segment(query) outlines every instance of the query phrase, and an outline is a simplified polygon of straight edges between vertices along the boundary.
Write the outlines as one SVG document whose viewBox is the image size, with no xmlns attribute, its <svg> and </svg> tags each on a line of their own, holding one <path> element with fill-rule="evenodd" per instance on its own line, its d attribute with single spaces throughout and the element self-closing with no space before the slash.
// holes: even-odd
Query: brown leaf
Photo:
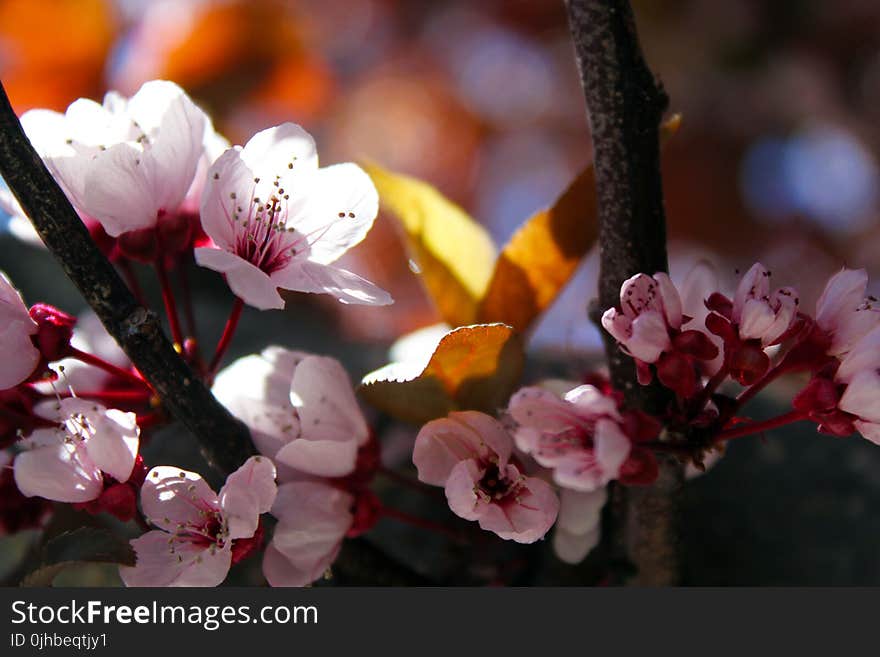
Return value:
<svg viewBox="0 0 880 657">
<path fill-rule="evenodd" d="M 487 324 L 462 327 L 451 331 L 442 338 L 427 363 L 393 363 L 365 376 L 359 391 L 370 404 L 399 419 L 416 423 L 423 423 L 454 410 L 476 410 L 492 413 L 504 405 L 518 382 L 524 362 L 524 352 L 522 342 L 512 327 L 501 324 Z"/>
</svg>

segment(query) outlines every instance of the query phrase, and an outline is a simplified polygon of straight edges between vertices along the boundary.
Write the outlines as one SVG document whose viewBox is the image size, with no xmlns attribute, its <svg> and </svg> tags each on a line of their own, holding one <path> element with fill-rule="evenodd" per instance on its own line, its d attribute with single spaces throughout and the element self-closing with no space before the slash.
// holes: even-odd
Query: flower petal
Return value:
<svg viewBox="0 0 880 657">
<path fill-rule="evenodd" d="M 257 530 L 260 515 L 270 510 L 277 494 L 277 487 L 275 483 L 276 471 L 273 462 L 266 457 L 255 456 L 249 458 L 245 463 L 228 477 L 218 496 L 228 530 L 230 539 L 251 538 Z"/>
<path fill-rule="evenodd" d="M 135 567 L 120 566 L 119 571 L 121 579 L 127 587 L 212 587 L 222 584 L 228 573 L 231 563 L 231 542 L 224 548 L 218 548 L 214 545 L 206 546 L 179 539 L 159 530 L 152 530 L 130 542 L 138 557 Z"/>
<path fill-rule="evenodd" d="M 372 226 L 378 211 L 378 193 L 370 177 L 356 164 L 346 163 L 318 169 L 303 184 L 308 184 L 309 192 L 302 204 L 292 209 L 289 220 L 299 232 L 308 237 L 310 247 L 309 260 L 326 265 L 335 261 L 348 250 L 362 241 Z"/>
<path fill-rule="evenodd" d="M 55 435 L 57 430 L 53 429 L 41 430 L 35 440 L 56 444 L 25 451 L 17 455 L 14 462 L 14 478 L 21 493 L 27 496 L 38 496 L 51 500 L 70 503 L 86 502 L 96 499 L 103 490 L 103 480 L 100 470 L 72 445 L 63 442 L 63 436 Z"/>
<path fill-rule="evenodd" d="M 249 262 L 238 256 L 223 250 L 205 247 L 195 248 L 195 260 L 201 266 L 206 267 L 225 274 L 227 282 L 232 292 L 246 303 L 261 310 L 276 309 L 283 309 L 286 304 L 278 293 L 276 283 L 265 273 Z"/>
<path fill-rule="evenodd" d="M 180 525 L 204 526 L 206 512 L 216 512 L 220 510 L 219 498 L 199 474 L 171 466 L 159 466 L 151 469 L 146 478 L 141 490 L 141 505 L 144 516 L 153 524 L 169 532 L 176 532 Z"/>
<path fill-rule="evenodd" d="M 349 271 L 308 261 L 294 259 L 287 266 L 272 273 L 273 284 L 284 289 L 310 293 L 330 294 L 342 303 L 364 305 L 388 305 L 394 302 L 389 293 L 367 280 Z"/>
</svg>

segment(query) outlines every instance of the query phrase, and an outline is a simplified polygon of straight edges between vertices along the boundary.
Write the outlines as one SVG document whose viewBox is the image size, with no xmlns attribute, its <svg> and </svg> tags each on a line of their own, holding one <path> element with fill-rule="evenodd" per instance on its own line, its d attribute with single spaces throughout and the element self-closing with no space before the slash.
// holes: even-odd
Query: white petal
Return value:
<svg viewBox="0 0 880 657">
<path fill-rule="evenodd" d="M 88 418 L 94 428 L 94 434 L 90 436 L 86 444 L 86 449 L 90 459 L 104 472 L 121 482 L 127 481 L 133 469 L 139 446 L 139 430 L 134 413 L 123 412 L 115 409 L 89 413 Z"/>
<path fill-rule="evenodd" d="M 227 543 L 226 548 L 209 547 L 178 539 L 163 531 L 153 530 L 130 542 L 138 557 L 135 567 L 120 566 L 119 570 L 120 576 L 127 587 L 214 587 L 222 583 L 228 573 L 231 563 L 231 543 Z"/>
<path fill-rule="evenodd" d="M 369 430 L 354 394 L 350 378 L 338 360 L 329 357 L 307 356 L 296 366 L 290 386 L 290 401 L 298 413 L 301 421 L 303 438 L 310 440 L 352 441 L 362 446 L 369 438 Z"/>
<path fill-rule="evenodd" d="M 330 294 L 345 304 L 386 305 L 393 303 L 392 297 L 383 289 L 349 271 L 308 261 L 292 260 L 288 266 L 272 273 L 273 284 L 285 289 L 304 292 Z"/>
<path fill-rule="evenodd" d="M 599 542 L 601 535 L 601 528 L 597 525 L 594 529 L 584 534 L 575 534 L 558 527 L 554 532 L 553 543 L 554 552 L 561 561 L 572 565 L 580 563 Z"/>
<path fill-rule="evenodd" d="M 854 375 L 854 376 L 847 386 L 838 403 L 838 408 L 870 422 L 880 422 L 880 373 L 876 370 L 864 370 Z"/>
<path fill-rule="evenodd" d="M 240 257 L 224 250 L 204 247 L 195 248 L 195 260 L 201 266 L 206 267 L 225 274 L 229 286 L 233 293 L 250 306 L 263 310 L 284 308 L 285 302 L 278 293 L 276 283 L 266 274 L 254 265 Z"/>
<path fill-rule="evenodd" d="M 255 456 L 250 458 L 239 468 L 229 476 L 219 494 L 220 503 L 231 539 L 252 537 L 258 527 L 260 515 L 270 510 L 277 494 L 277 487 L 275 483 L 276 470 L 272 461 L 264 457 Z"/>
<path fill-rule="evenodd" d="M 99 469 L 71 445 L 61 442 L 62 438 L 56 435 L 57 443 L 53 446 L 39 447 L 16 455 L 14 466 L 14 478 L 19 489 L 25 496 L 38 496 L 51 500 L 70 503 L 85 502 L 96 499 L 103 490 L 103 479 Z"/>
<path fill-rule="evenodd" d="M 309 259 L 320 264 L 331 264 L 349 249 L 361 242 L 371 228 L 378 211 L 378 193 L 370 177 L 357 164 L 345 163 L 319 169 L 300 184 L 308 185 L 308 193 L 301 202 L 291 207 L 288 222 L 308 238 L 310 246 Z"/>
<path fill-rule="evenodd" d="M 151 469 L 148 474 L 141 490 L 141 505 L 144 515 L 153 524 L 170 532 L 176 532 L 179 525 L 203 526 L 205 522 L 204 512 L 219 511 L 219 498 L 199 474 L 171 466 L 159 466 Z"/>
</svg>

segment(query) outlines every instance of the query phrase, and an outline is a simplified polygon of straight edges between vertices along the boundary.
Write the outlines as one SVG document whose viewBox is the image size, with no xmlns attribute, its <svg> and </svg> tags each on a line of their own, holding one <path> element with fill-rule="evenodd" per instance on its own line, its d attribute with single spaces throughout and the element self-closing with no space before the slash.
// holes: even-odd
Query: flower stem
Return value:
<svg viewBox="0 0 880 657">
<path fill-rule="evenodd" d="M 104 390 L 106 391 L 76 392 L 76 397 L 84 399 L 113 403 L 123 402 L 138 403 L 149 403 L 152 397 L 152 392 L 148 390 Z"/>
<path fill-rule="evenodd" d="M 440 497 L 444 497 L 443 491 L 436 487 L 430 486 L 419 481 L 410 478 L 386 467 L 381 466 L 377 469 L 377 473 L 398 484 L 425 495 L 433 498 Z"/>
<path fill-rule="evenodd" d="M 786 364 L 784 360 L 769 371 L 753 385 L 742 392 L 736 399 L 736 408 L 740 409 L 749 401 L 768 385 L 780 376 L 797 368 Z"/>
<path fill-rule="evenodd" d="M 208 372 L 212 376 L 215 374 L 230 344 L 237 327 L 243 309 L 244 303 L 240 298 L 236 297 L 222 335 L 218 343 L 213 357 L 208 368 Z"/>
<path fill-rule="evenodd" d="M 169 323 L 175 350 L 181 353 L 183 345 L 183 336 L 180 325 L 175 297 L 168 277 L 168 273 L 163 263 L 159 262 L 155 264 L 155 268 L 160 285 L 166 313 Z"/>
<path fill-rule="evenodd" d="M 724 442 L 738 437 L 760 433 L 773 429 L 798 421 L 806 419 L 806 414 L 798 410 L 792 410 L 792 411 L 770 419 L 758 422 L 745 423 L 734 426 L 719 433 L 715 438 L 715 442 Z"/>
<path fill-rule="evenodd" d="M 130 290 L 140 304 L 145 306 L 145 297 L 142 288 L 129 259 L 123 258 L 118 261 L 118 265 L 121 270 Z"/>
<path fill-rule="evenodd" d="M 406 524 L 442 534 L 450 538 L 455 541 L 460 542 L 464 540 L 462 535 L 455 530 L 443 524 L 434 522 L 426 519 L 415 516 L 401 510 L 387 506 L 383 506 L 381 510 L 381 514 L 386 517 L 391 518 Z"/>
<path fill-rule="evenodd" d="M 707 382 L 705 386 L 698 396 L 694 400 L 692 406 L 694 413 L 698 414 L 702 411 L 714 392 L 729 375 L 729 369 L 725 363 L 719 369 Z"/>
<path fill-rule="evenodd" d="M 127 381 L 145 389 L 151 390 L 149 384 L 142 378 L 131 371 L 119 367 L 110 363 L 95 355 L 85 352 L 71 346 L 68 356 L 82 362 L 99 368 L 117 377 Z"/>
</svg>

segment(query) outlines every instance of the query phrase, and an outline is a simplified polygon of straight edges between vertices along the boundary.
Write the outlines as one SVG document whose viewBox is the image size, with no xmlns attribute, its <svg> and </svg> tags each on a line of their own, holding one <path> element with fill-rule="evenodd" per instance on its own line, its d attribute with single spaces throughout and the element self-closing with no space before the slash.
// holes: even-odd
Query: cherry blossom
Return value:
<svg viewBox="0 0 880 657">
<path fill-rule="evenodd" d="M 233 293 L 250 305 L 260 309 L 284 308 L 284 302 L 277 288 L 306 292 L 331 294 L 344 303 L 383 305 L 393 302 L 387 293 L 359 276 L 331 265 L 349 249 L 359 243 L 370 229 L 378 211 L 378 194 L 368 175 L 355 164 L 348 163 L 319 168 L 314 140 L 300 127 L 290 122 L 255 134 L 243 148 L 236 147 L 225 152 L 210 169 L 201 204 L 201 217 L 204 230 L 218 248 L 196 248 L 196 259 L 199 264 L 224 274 Z"/>
<path fill-rule="evenodd" d="M 15 482 L 25 496 L 38 496 L 59 502 L 80 503 L 89 502 L 101 496 L 105 489 L 105 478 L 109 476 L 116 482 L 123 483 L 129 479 L 135 466 L 139 443 L 139 430 L 134 414 L 106 408 L 94 402 L 73 398 L 68 398 L 58 401 L 49 401 L 36 405 L 34 413 L 56 423 L 56 427 L 36 428 L 24 442 L 26 450 L 16 456 L 14 463 Z"/>
<path fill-rule="evenodd" d="M 0 390 L 11 388 L 29 378 L 40 363 L 41 355 L 31 338 L 37 333 L 38 327 L 31 317 L 19 291 L 14 287 L 4 273 L 0 271 L 0 352 L 4 356 L 0 365 Z"/>
<path fill-rule="evenodd" d="M 145 517 L 158 528 L 130 541 L 138 556 L 134 567 L 120 566 L 120 575 L 126 586 L 217 586 L 224 580 L 234 559 L 236 541 L 249 541 L 258 532 L 261 514 L 268 512 L 276 498 L 275 467 L 268 458 L 257 456 L 251 458 L 229 476 L 218 494 L 196 473 L 171 466 L 158 466 L 149 471 L 141 491 L 141 504 Z"/>
<path fill-rule="evenodd" d="M 355 470 L 359 449 L 369 441 L 370 432 L 353 392 L 351 381 L 339 362 L 334 359 L 270 346 L 260 354 L 239 359 L 218 374 L 213 387 L 214 394 L 228 409 L 249 427 L 258 450 L 278 464 L 306 474 L 324 477 L 345 477 Z"/>
<path fill-rule="evenodd" d="M 555 521 L 559 507 L 559 500 L 550 485 L 538 478 L 524 476 L 522 467 L 512 460 L 513 439 L 500 423 L 490 416 L 475 411 L 451 412 L 448 417 L 432 421 L 423 426 L 416 439 L 413 457 L 421 482 L 444 487 L 448 503 L 452 511 L 464 519 L 478 521 L 481 528 L 495 533 L 501 538 L 522 543 L 532 543 L 542 538 Z"/>
<path fill-rule="evenodd" d="M 844 268 L 829 279 L 817 303 L 815 319 L 816 323 L 830 338 L 830 344 L 826 352 L 833 356 L 841 357 L 850 351 L 861 338 L 880 324 L 880 306 L 875 298 L 866 296 L 868 277 L 865 269 L 853 270 Z"/>
<path fill-rule="evenodd" d="M 781 342 L 799 329 L 798 298 L 796 291 L 790 287 L 779 288 L 771 293 L 769 280 L 772 273 L 760 263 L 755 263 L 739 282 L 733 301 L 719 293 L 712 294 L 706 303 L 711 311 L 705 322 L 710 331 L 723 339 L 724 343 L 725 362 L 733 378 L 743 385 L 751 385 L 766 373 L 770 365 L 770 359 L 764 349 Z"/>
<path fill-rule="evenodd" d="M 821 370 L 795 398 L 792 405 L 818 424 L 819 431 L 840 436 L 845 436 L 857 431 L 870 441 L 880 445 L 880 325 L 861 338 L 841 361 Z"/>
<path fill-rule="evenodd" d="M 117 237 L 128 232 L 154 228 L 162 217 L 174 218 L 193 184 L 199 162 L 203 156 L 207 117 L 178 86 L 171 82 L 158 80 L 145 83 L 129 100 L 114 92 L 107 93 L 102 104 L 86 99 L 80 99 L 71 104 L 64 115 L 48 110 L 31 110 L 22 116 L 22 125 L 37 150 L 76 208 L 83 214 L 99 221 L 110 236 Z"/>
<path fill-rule="evenodd" d="M 683 314 L 681 297 L 667 274 L 661 272 L 654 275 L 638 274 L 625 281 L 621 288 L 620 307 L 607 309 L 602 317 L 602 325 L 636 361 L 639 380 L 642 384 L 650 383 L 652 376 L 649 364 L 655 364 L 660 382 L 687 398 L 696 392 L 698 381 L 695 363 L 699 361 L 713 361 L 718 355 L 718 348 L 701 329 L 682 330 L 682 325 L 690 322 L 692 318 Z M 691 297 L 698 293 L 698 285 L 694 283 Z"/>
<path fill-rule="evenodd" d="M 657 465 L 651 453 L 633 444 L 655 438 L 659 432 L 659 425 L 649 417 L 635 412 L 621 413 L 614 398 L 604 394 L 596 386 L 585 384 L 570 390 L 562 397 L 542 387 L 526 387 L 517 392 L 510 400 L 508 411 L 520 427 L 516 432 L 517 446 L 533 457 L 538 464 L 553 470 L 554 481 L 562 487 L 581 492 L 594 491 L 619 478 L 629 483 L 648 483 L 656 477 Z"/>
<path fill-rule="evenodd" d="M 260 354 L 240 358 L 218 374 L 212 391 L 226 407 L 249 427 L 257 448 L 278 464 L 279 493 L 270 513 L 279 520 L 264 558 L 264 574 L 272 586 L 304 586 L 319 578 L 335 559 L 344 537 L 360 534 L 370 528 L 378 518 L 378 502 L 366 487 L 378 463 L 378 445 L 370 436 L 370 431 L 354 396 L 351 381 L 339 362 L 334 359 L 270 346 Z"/>
<path fill-rule="evenodd" d="M 325 481 L 317 480 L 304 480 L 285 483 L 279 486 L 278 496 L 271 512 L 278 520 L 272 540 L 265 552 L 262 571 L 271 586 L 305 586 L 320 578 L 336 558 L 344 538 L 351 528 L 354 521 L 354 495 Z"/>
</svg>

